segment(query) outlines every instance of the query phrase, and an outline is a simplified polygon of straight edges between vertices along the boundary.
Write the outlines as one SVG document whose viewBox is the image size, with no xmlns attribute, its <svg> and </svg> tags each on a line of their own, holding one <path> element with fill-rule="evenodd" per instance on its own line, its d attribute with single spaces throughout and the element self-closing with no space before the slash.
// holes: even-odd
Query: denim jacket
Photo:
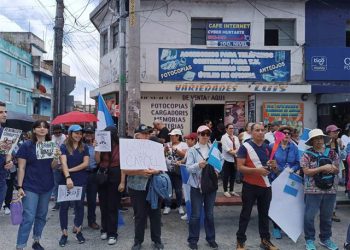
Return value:
<svg viewBox="0 0 350 250">
<path fill-rule="evenodd" d="M 149 177 L 147 177 L 139 175 L 134 175 L 136 176 L 128 176 L 127 179 L 127 183 L 128 187 L 134 190 L 141 191 L 145 191 L 146 189 L 147 184 L 149 179 Z"/>
<path fill-rule="evenodd" d="M 160 197 L 166 200 L 170 200 L 172 195 L 172 185 L 169 176 L 166 174 L 158 174 L 152 176 L 148 190 L 148 193 L 146 199 L 151 205 L 152 210 L 153 209 L 157 209 L 158 208 L 158 204 L 159 198 Z"/>
<path fill-rule="evenodd" d="M 200 188 L 200 183 L 202 170 L 199 166 L 199 162 L 203 160 L 202 156 L 198 153 L 198 150 L 200 150 L 200 147 L 198 142 L 197 144 L 190 148 L 187 152 L 187 156 L 186 167 L 190 175 L 189 179 L 187 184 L 188 184 L 192 187 L 196 188 Z M 210 148 L 210 146 L 208 143 L 208 147 Z"/>
</svg>

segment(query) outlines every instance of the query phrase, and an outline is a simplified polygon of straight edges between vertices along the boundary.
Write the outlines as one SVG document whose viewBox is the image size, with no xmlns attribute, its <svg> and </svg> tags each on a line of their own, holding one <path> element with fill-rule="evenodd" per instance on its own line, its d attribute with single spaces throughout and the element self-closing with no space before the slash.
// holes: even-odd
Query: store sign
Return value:
<svg viewBox="0 0 350 250">
<path fill-rule="evenodd" d="M 350 48 L 306 48 L 306 80 L 350 80 Z"/>
<path fill-rule="evenodd" d="M 207 30 L 207 46 L 210 47 L 250 47 L 250 31 L 251 23 L 208 23 Z"/>
<path fill-rule="evenodd" d="M 290 51 L 281 50 L 277 51 L 267 50 L 227 50 L 187 49 L 171 49 L 159 48 L 159 81 L 185 81 L 189 82 L 196 81 L 246 81 L 253 82 L 257 81 L 262 82 L 289 82 L 291 69 Z"/>
<path fill-rule="evenodd" d="M 302 131 L 304 122 L 303 123 L 304 117 L 304 103 L 284 103 L 276 102 L 274 103 L 263 103 L 263 120 L 264 124 L 272 123 L 276 121 L 280 122 L 282 126 L 283 125 L 287 125 L 296 128 L 300 131 Z"/>
</svg>

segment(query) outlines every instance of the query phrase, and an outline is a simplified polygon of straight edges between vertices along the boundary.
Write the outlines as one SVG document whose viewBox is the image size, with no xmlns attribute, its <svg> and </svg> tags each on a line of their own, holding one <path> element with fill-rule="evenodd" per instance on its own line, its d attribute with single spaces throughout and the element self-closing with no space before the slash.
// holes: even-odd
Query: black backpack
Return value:
<svg viewBox="0 0 350 250">
<path fill-rule="evenodd" d="M 317 187 L 323 190 L 328 190 L 332 188 L 334 184 L 335 175 L 332 173 L 326 173 L 322 172 L 313 176 L 315 183 L 316 187 Z M 324 154 L 320 155 L 310 151 L 306 151 L 304 152 L 310 155 L 311 155 L 317 159 L 317 167 L 319 167 L 328 164 L 332 164 L 332 160 L 329 157 L 330 148 L 326 148 Z"/>
</svg>

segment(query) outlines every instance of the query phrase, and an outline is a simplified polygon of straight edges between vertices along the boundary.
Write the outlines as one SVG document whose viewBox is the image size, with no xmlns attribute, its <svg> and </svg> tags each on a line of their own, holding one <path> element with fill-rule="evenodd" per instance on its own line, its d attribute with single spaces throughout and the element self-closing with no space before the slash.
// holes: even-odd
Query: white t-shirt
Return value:
<svg viewBox="0 0 350 250">
<path fill-rule="evenodd" d="M 66 138 L 67 137 L 63 134 L 60 134 L 62 135 L 58 137 L 54 135 L 52 135 L 52 141 L 59 147 L 63 144 Z"/>
<path fill-rule="evenodd" d="M 222 155 L 225 161 L 230 162 L 234 162 L 234 158 L 232 154 L 229 153 L 230 150 L 233 149 L 233 142 L 230 138 L 228 134 L 227 133 L 223 135 L 221 139 L 222 147 Z M 237 149 L 240 147 L 239 140 L 237 136 L 233 135 L 234 140 L 235 144 L 235 148 Z"/>
</svg>

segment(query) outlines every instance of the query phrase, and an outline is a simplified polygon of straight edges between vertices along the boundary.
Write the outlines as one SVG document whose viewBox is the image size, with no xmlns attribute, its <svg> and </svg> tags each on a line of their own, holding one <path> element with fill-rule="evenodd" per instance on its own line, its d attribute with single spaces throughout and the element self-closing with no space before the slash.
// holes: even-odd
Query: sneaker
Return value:
<svg viewBox="0 0 350 250">
<path fill-rule="evenodd" d="M 161 243 L 154 243 L 153 248 L 154 246 L 154 250 L 159 250 L 164 249 L 164 245 Z"/>
<path fill-rule="evenodd" d="M 188 245 L 191 250 L 198 250 L 198 246 L 197 243 L 189 243 L 189 245 Z"/>
<path fill-rule="evenodd" d="M 180 215 L 184 215 L 185 213 L 183 206 L 180 206 L 178 209 L 178 211 Z"/>
<path fill-rule="evenodd" d="M 214 249 L 218 249 L 218 244 L 214 241 L 210 241 L 212 242 L 208 242 L 210 248 Z"/>
<path fill-rule="evenodd" d="M 224 191 L 224 196 L 228 198 L 232 197 L 230 193 L 226 191 L 225 193 Z"/>
<path fill-rule="evenodd" d="M 137 243 L 135 243 L 131 249 L 132 250 L 140 250 L 141 248 L 141 244 Z"/>
<path fill-rule="evenodd" d="M 350 243 L 345 242 L 344 245 L 344 249 L 346 250 L 350 250 Z"/>
<path fill-rule="evenodd" d="M 85 242 L 85 238 L 84 238 L 82 233 L 80 232 L 76 234 L 76 238 L 80 245 L 81 244 Z"/>
<path fill-rule="evenodd" d="M 241 196 L 237 193 L 233 191 L 229 193 L 232 194 L 230 195 L 237 197 Z"/>
<path fill-rule="evenodd" d="M 185 214 L 179 218 L 181 218 L 181 220 L 183 220 L 187 221 L 188 219 L 188 218 L 187 214 Z"/>
<path fill-rule="evenodd" d="M 163 213 L 164 215 L 168 215 L 170 213 L 171 209 L 170 207 L 165 207 Z"/>
<path fill-rule="evenodd" d="M 237 241 L 236 248 L 236 250 L 245 250 L 245 243 Z"/>
<path fill-rule="evenodd" d="M 95 222 L 91 223 L 90 222 L 89 227 L 96 230 L 100 229 L 100 226 Z"/>
<path fill-rule="evenodd" d="M 341 221 L 339 217 L 335 214 L 335 211 L 332 216 L 332 221 L 336 222 L 340 222 Z"/>
<path fill-rule="evenodd" d="M 59 203 L 55 203 L 55 204 L 51 209 L 51 211 L 54 211 L 59 210 L 59 206 L 60 208 Z"/>
<path fill-rule="evenodd" d="M 67 242 L 68 236 L 64 235 L 62 235 L 59 241 L 59 246 L 64 247 L 65 246 Z"/>
<path fill-rule="evenodd" d="M 32 249 L 37 250 L 44 250 L 44 249 L 40 244 L 38 241 L 35 241 L 32 246 Z"/>
<path fill-rule="evenodd" d="M 267 239 L 262 239 L 261 241 L 260 248 L 264 249 L 265 250 L 278 250 L 278 248 L 277 247 L 273 245 L 271 241 Z"/>
<path fill-rule="evenodd" d="M 116 244 L 117 240 L 115 237 L 109 237 L 108 241 L 108 245 L 112 245 Z"/>
<path fill-rule="evenodd" d="M 330 250 L 338 250 L 338 247 L 332 240 L 328 239 L 324 241 L 320 241 L 319 244 L 325 247 Z"/>
<path fill-rule="evenodd" d="M 282 237 L 281 230 L 277 228 L 274 228 L 272 232 L 274 238 L 277 239 L 282 239 Z"/>
<path fill-rule="evenodd" d="M 316 250 L 316 247 L 313 240 L 306 240 L 306 245 L 305 243 L 306 249 L 307 250 Z"/>
<path fill-rule="evenodd" d="M 11 214 L 11 210 L 7 207 L 5 207 L 4 210 L 5 215 L 10 215 Z"/>
<path fill-rule="evenodd" d="M 107 238 L 107 233 L 105 232 L 101 232 L 101 237 L 100 235 L 101 240 L 106 240 Z"/>
</svg>

